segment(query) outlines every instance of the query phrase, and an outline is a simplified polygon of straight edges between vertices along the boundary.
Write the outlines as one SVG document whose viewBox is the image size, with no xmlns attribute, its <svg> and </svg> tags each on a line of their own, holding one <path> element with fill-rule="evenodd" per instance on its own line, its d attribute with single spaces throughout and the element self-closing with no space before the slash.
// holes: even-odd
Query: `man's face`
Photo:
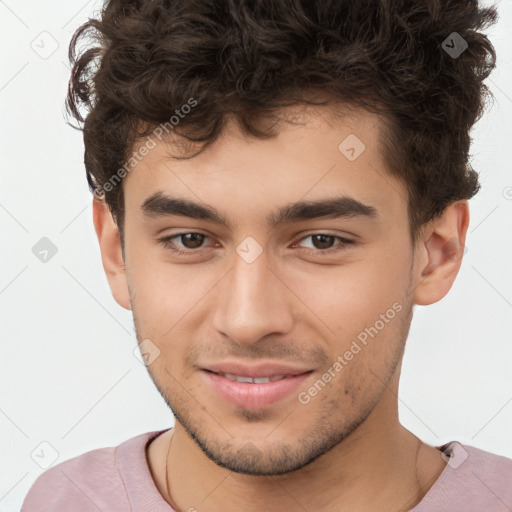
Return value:
<svg viewBox="0 0 512 512">
<path fill-rule="evenodd" d="M 211 459 L 233 471 L 257 474 L 279 474 L 302 467 L 340 442 L 368 417 L 379 402 L 401 360 L 412 314 L 412 288 L 413 250 L 409 236 L 405 186 L 386 172 L 378 145 L 379 125 L 375 116 L 362 112 L 333 122 L 325 109 L 308 109 L 307 125 L 281 125 L 277 139 L 263 140 L 245 138 L 232 121 L 216 144 L 190 160 L 172 160 L 172 149 L 162 143 L 150 151 L 125 180 L 125 263 L 138 340 L 159 348 L 159 356 L 147 367 L 153 380 L 177 418 Z M 367 206 L 347 215 L 317 217 L 304 209 L 293 209 L 286 219 L 277 219 L 277 212 L 298 202 L 314 203 L 342 197 L 350 198 Z M 150 200 L 144 212 L 143 204 L 156 193 L 214 209 L 227 223 L 178 215 L 163 215 L 167 205 Z M 280 372 L 265 363 L 285 364 L 289 376 L 273 383 L 237 383 L 220 373 L 237 373 L 225 364 L 242 364 L 238 373 L 253 371 L 274 376 Z M 352 134 L 366 145 L 360 156 L 350 137 L 340 151 L 339 144 Z M 172 252 L 172 244 L 186 255 Z M 159 240 L 175 236 L 166 245 Z"/>
</svg>

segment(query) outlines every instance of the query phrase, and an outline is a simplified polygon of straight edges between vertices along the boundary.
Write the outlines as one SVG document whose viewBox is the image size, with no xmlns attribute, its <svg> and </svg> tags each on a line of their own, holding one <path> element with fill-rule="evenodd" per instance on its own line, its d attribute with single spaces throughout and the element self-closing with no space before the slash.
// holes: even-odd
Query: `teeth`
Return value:
<svg viewBox="0 0 512 512">
<path fill-rule="evenodd" d="M 266 383 L 276 381 L 284 378 L 284 375 L 279 375 L 272 377 L 266 377 L 254 378 L 242 376 L 231 374 L 219 374 L 221 375 L 230 380 L 231 380 L 243 383 Z"/>
<path fill-rule="evenodd" d="M 253 383 L 253 379 L 251 377 L 247 377 L 239 376 L 231 374 L 224 374 L 224 377 L 229 378 L 227 379 L 243 383 Z"/>
<path fill-rule="evenodd" d="M 270 378 L 264 377 L 260 377 L 262 378 L 254 378 L 253 381 L 255 383 L 266 383 L 271 381 Z"/>
<path fill-rule="evenodd" d="M 280 380 L 286 377 L 283 375 L 279 375 L 277 376 L 272 377 L 271 376 L 270 381 L 272 381 Z"/>
</svg>

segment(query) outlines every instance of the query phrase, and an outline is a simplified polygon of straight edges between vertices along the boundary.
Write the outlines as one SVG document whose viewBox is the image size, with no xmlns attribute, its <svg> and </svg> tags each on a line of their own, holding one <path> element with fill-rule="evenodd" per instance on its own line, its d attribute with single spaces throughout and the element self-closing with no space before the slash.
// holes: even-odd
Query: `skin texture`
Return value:
<svg viewBox="0 0 512 512">
<path fill-rule="evenodd" d="M 147 451 L 148 463 L 161 495 L 178 510 L 218 511 L 305 510 L 332 511 L 406 511 L 420 501 L 446 466 L 439 451 L 421 441 L 399 424 L 397 399 L 401 362 L 415 304 L 429 305 L 445 297 L 459 271 L 469 219 L 468 201 L 451 204 L 439 218 L 425 226 L 414 248 L 409 235 L 405 186 L 386 171 L 379 146 L 380 122 L 376 116 L 361 110 L 337 119 L 328 108 L 298 106 L 285 113 L 306 123 L 298 125 L 281 124 L 278 137 L 264 141 L 245 137 L 232 119 L 218 141 L 195 158 L 179 161 L 172 158 L 172 146 L 162 143 L 152 150 L 123 181 L 126 205 L 124 262 L 118 232 L 106 205 L 94 199 L 94 221 L 106 273 L 115 299 L 122 306 L 133 311 L 138 341 L 149 338 L 161 353 L 148 367 L 149 374 L 176 417 L 175 428 L 152 442 Z M 398 302 L 400 309 L 307 405 L 299 402 L 296 393 L 260 410 L 244 410 L 225 402 L 208 385 L 199 368 L 218 361 L 285 362 L 314 370 L 300 390 L 308 390 L 350 347 L 353 341 Z M 379 218 L 314 219 L 270 227 L 265 220 L 268 213 L 291 202 L 323 199 L 345 194 L 377 209 Z M 147 198 L 158 191 L 213 207 L 229 220 L 232 229 L 209 221 L 178 216 L 146 217 L 140 207 Z M 202 254 L 178 256 L 158 242 L 160 237 L 192 232 L 205 234 Z M 322 246 L 308 234 L 342 236 L 355 242 L 327 255 L 317 253 Z M 355 134 L 367 147 L 352 163 L 337 148 L 349 134 Z M 248 235 L 254 238 L 264 251 L 249 264 L 235 250 Z M 193 251 L 191 242 L 178 237 L 173 240 L 180 250 Z M 167 460 L 172 496 L 167 495 L 165 469 Z M 167 459 L 170 436 L 175 437 Z M 330 247 L 341 247 L 335 237 Z"/>
</svg>

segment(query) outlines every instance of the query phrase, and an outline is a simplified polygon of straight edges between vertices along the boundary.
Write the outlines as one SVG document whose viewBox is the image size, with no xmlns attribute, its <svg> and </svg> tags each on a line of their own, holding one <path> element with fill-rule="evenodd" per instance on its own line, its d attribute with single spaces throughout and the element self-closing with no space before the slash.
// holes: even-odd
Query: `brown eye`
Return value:
<svg viewBox="0 0 512 512">
<path fill-rule="evenodd" d="M 190 232 L 188 233 L 180 233 L 162 238 L 158 240 L 160 244 L 162 244 L 164 248 L 180 255 L 195 255 L 207 248 L 203 245 L 204 241 L 209 238 L 207 235 L 196 232 Z"/>
<path fill-rule="evenodd" d="M 319 235 L 311 235 L 312 242 L 315 247 L 315 248 L 323 250 L 324 249 L 329 249 L 332 245 L 336 237 L 329 235 L 321 234 L 317 234 Z"/>
<path fill-rule="evenodd" d="M 195 249 L 199 248 L 207 237 L 200 233 L 187 233 L 179 235 L 179 237 L 184 247 L 188 249 Z"/>
<path fill-rule="evenodd" d="M 349 245 L 354 244 L 354 241 L 339 236 L 323 233 L 316 234 L 312 234 L 305 237 L 300 240 L 298 246 L 306 250 L 307 253 L 314 255 L 319 255 L 328 254 L 345 250 Z M 310 239 L 309 247 L 299 244 L 309 239 Z"/>
</svg>

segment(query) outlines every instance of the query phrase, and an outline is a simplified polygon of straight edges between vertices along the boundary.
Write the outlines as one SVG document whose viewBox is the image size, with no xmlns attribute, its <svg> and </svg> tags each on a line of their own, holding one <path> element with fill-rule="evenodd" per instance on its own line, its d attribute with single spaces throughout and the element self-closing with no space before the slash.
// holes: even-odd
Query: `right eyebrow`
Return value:
<svg viewBox="0 0 512 512">
<path fill-rule="evenodd" d="M 175 215 L 188 217 L 198 219 L 208 220 L 230 227 L 230 222 L 215 209 L 189 200 L 166 196 L 161 192 L 157 192 L 144 201 L 141 208 L 145 215 L 151 217 L 157 217 Z"/>
</svg>

